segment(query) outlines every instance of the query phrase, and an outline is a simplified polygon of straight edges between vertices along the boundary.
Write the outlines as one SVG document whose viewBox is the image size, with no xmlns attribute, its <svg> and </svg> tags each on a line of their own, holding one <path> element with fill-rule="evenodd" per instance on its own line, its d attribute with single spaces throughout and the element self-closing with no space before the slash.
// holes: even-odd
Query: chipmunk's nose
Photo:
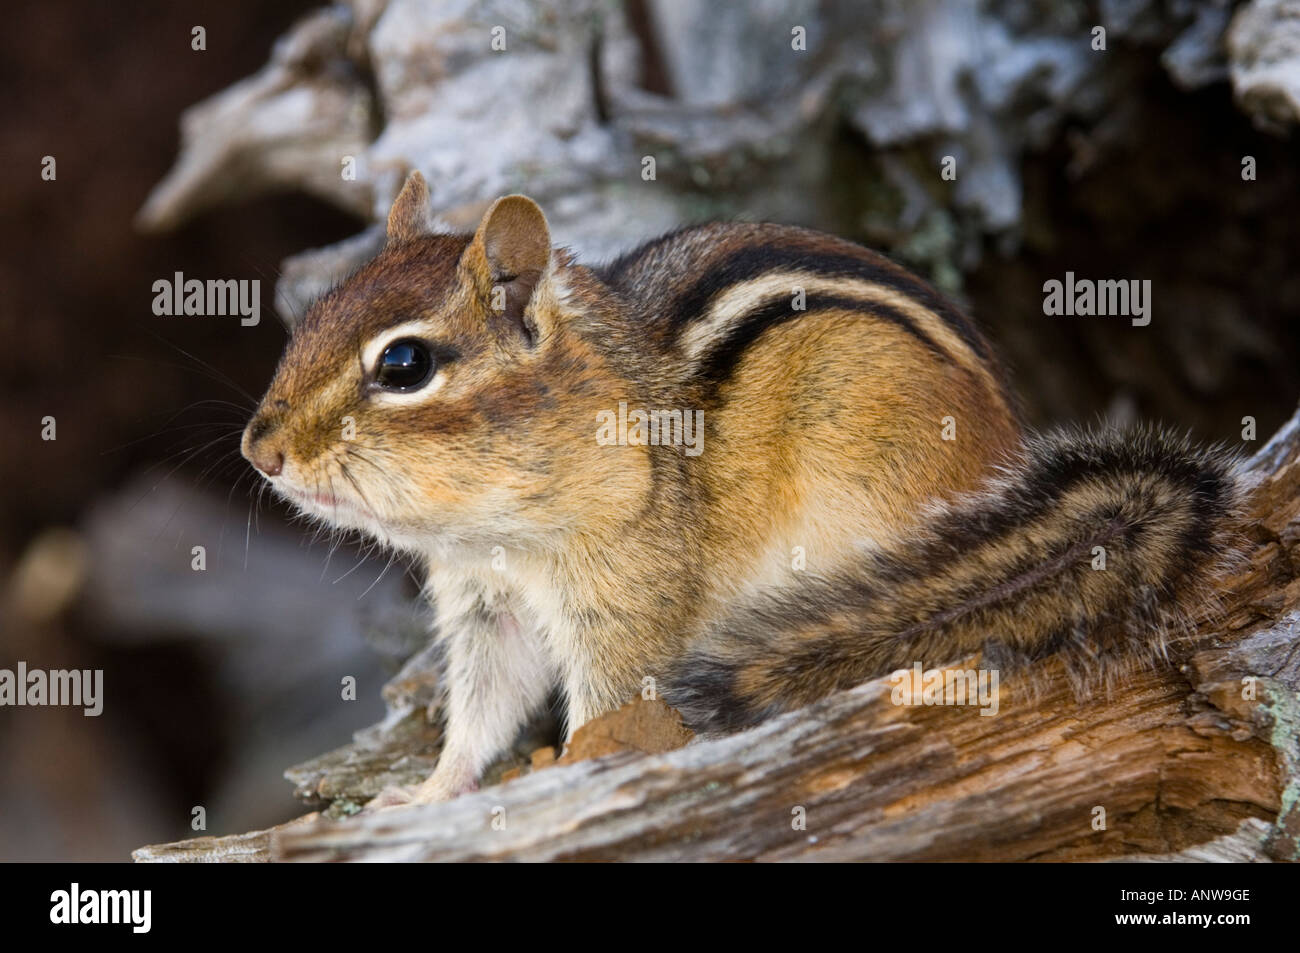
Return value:
<svg viewBox="0 0 1300 953">
<path fill-rule="evenodd" d="M 262 448 L 265 452 L 254 451 L 249 457 L 250 461 L 256 468 L 268 476 L 277 476 L 283 471 L 284 455 L 278 451 L 266 451 Z"/>
<path fill-rule="evenodd" d="M 267 476 L 277 476 L 283 471 L 285 457 L 276 433 L 278 428 L 275 420 L 264 414 L 257 414 L 245 429 L 241 442 L 241 453 L 254 467 Z"/>
</svg>

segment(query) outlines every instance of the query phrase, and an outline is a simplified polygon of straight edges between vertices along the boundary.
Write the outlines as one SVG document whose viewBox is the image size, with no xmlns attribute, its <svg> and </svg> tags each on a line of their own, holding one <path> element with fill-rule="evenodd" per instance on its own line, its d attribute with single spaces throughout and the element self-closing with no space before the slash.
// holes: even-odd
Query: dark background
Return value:
<svg viewBox="0 0 1300 953">
<path fill-rule="evenodd" d="M 285 332 L 267 307 L 259 325 L 232 332 L 231 321 L 156 318 L 152 313 L 152 282 L 175 273 L 261 277 L 267 302 L 280 260 L 292 252 L 342 239 L 360 229 L 359 221 L 309 198 L 288 194 L 213 212 L 166 237 L 143 237 L 132 226 L 133 215 L 176 157 L 181 110 L 261 68 L 275 38 L 313 3 L 231 3 L 21 3 L 8 6 L 0 43 L 4 96 L 4 254 L 0 259 L 0 353 L 4 398 L 0 408 L 0 487 L 0 578 L 7 578 L 31 541 L 49 526 L 78 526 L 93 500 L 149 468 L 153 483 L 166 477 L 204 484 L 221 500 L 244 469 L 236 439 L 252 395 L 260 395 L 282 347 Z M 105 668 L 105 715 L 86 719 L 79 710 L 0 708 L 0 859 L 124 859 L 136 845 L 188 835 L 189 805 L 201 804 L 234 757 L 222 712 L 228 703 L 210 682 L 211 659 L 204 648 L 169 639 L 124 644 L 81 604 L 54 623 L 32 628 L 7 611 L 0 625 L 0 666 Z M 251 816 L 210 818 L 210 831 L 258 826 L 297 814 L 289 785 L 272 775 L 265 804 Z M 246 485 L 228 507 L 241 546 L 248 502 Z M 208 51 L 191 51 L 189 30 L 197 23 L 207 27 Z M 58 180 L 42 182 L 38 170 L 43 155 L 56 156 Z M 40 419 L 49 414 L 57 419 L 58 440 L 40 441 Z M 263 518 L 276 519 L 275 506 L 263 500 Z M 232 401 L 236 406 L 190 405 L 210 400 Z"/>
</svg>

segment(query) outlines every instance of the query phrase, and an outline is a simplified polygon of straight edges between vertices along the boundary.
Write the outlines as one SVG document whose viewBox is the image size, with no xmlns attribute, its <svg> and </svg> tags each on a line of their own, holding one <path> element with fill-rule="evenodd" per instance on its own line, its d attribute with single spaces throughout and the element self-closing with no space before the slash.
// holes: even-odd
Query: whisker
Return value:
<svg viewBox="0 0 1300 953">
<path fill-rule="evenodd" d="M 220 382 L 224 383 L 237 393 L 249 400 L 252 406 L 256 406 L 258 400 L 254 395 L 250 394 L 228 375 L 221 371 L 213 365 L 205 361 L 176 344 L 169 341 L 157 332 L 145 326 L 146 332 L 215 375 Z"/>
<path fill-rule="evenodd" d="M 128 509 L 128 513 L 134 510 L 136 506 L 152 493 L 183 466 L 194 456 L 222 440 L 228 439 L 228 435 L 222 435 L 196 447 L 180 452 L 184 454 L 181 460 L 159 480 L 135 500 Z M 158 466 L 166 462 L 179 454 L 172 454 L 143 471 L 145 476 Z"/>
<path fill-rule="evenodd" d="M 254 410 L 258 401 L 231 378 L 168 341 L 155 334 L 160 340 L 196 361 L 203 366 L 195 367 L 156 357 L 143 357 L 135 355 L 115 354 L 104 355 L 109 359 L 140 362 L 155 367 L 168 367 L 190 373 L 196 373 L 205 378 L 229 388 L 249 402 L 245 405 L 236 405 L 246 412 Z"/>
<path fill-rule="evenodd" d="M 357 601 L 361 600 L 382 580 L 397 557 L 397 553 L 393 553 L 389 558 L 383 569 L 373 582 L 357 597 Z"/>
<path fill-rule="evenodd" d="M 229 424 L 223 424 L 211 421 L 173 426 L 148 435 L 136 438 L 109 449 L 101 451 L 101 455 L 116 453 L 144 442 L 175 433 L 206 428 L 222 427 L 222 436 L 234 435 L 242 433 L 243 427 L 235 427 Z"/>
</svg>

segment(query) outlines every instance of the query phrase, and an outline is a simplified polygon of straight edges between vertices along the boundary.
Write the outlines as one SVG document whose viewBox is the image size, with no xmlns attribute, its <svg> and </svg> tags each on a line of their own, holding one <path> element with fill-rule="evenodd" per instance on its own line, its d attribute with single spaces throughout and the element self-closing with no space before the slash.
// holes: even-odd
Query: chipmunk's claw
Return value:
<svg viewBox="0 0 1300 953">
<path fill-rule="evenodd" d="M 459 790 L 449 790 L 434 777 L 418 785 L 404 786 L 392 785 L 386 786 L 373 798 L 363 806 L 361 813 L 372 814 L 380 811 L 409 806 L 436 803 L 452 799 L 460 794 L 475 791 L 479 786 L 475 783 L 468 783 Z"/>
<path fill-rule="evenodd" d="M 417 803 L 416 796 L 419 786 L 409 786 L 387 785 L 380 792 L 363 806 L 361 813 L 366 814 L 371 814 L 390 809 L 407 806 Z"/>
</svg>

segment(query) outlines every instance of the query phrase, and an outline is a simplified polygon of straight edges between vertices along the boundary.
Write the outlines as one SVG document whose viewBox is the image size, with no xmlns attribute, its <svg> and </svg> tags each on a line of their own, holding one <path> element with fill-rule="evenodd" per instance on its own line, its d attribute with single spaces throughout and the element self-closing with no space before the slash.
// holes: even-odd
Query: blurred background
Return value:
<svg viewBox="0 0 1300 953">
<path fill-rule="evenodd" d="M 417 645 L 427 619 L 410 572 L 348 540 L 319 539 L 266 497 L 238 455 L 238 433 L 270 376 L 291 321 L 312 297 L 377 249 L 384 212 L 408 168 L 423 169 L 444 222 L 467 228 L 497 194 L 525 190 L 541 201 L 561 242 L 598 261 L 685 220 L 760 218 L 821 227 L 877 248 L 919 271 L 971 310 L 1000 350 L 1033 425 L 1108 417 L 1164 420 L 1203 438 L 1257 449 L 1293 410 L 1300 387 L 1300 147 L 1294 135 L 1300 91 L 1300 28 L 1281 2 L 767 1 L 722 6 L 699 0 L 360 0 L 330 7 L 308 2 L 59 2 L 11 4 L 0 42 L 4 87 L 4 254 L 0 261 L 0 436 L 0 668 L 103 669 L 104 714 L 85 718 L 79 708 L 0 708 L 0 860 L 125 860 L 134 846 L 189 836 L 192 807 L 205 806 L 209 834 L 259 829 L 303 812 L 281 772 L 341 744 L 385 714 L 378 688 Z M 154 316 L 153 282 L 176 274 L 262 280 L 262 319 Z M 1151 280 L 1153 320 L 1044 316 L 1042 283 L 1070 271 L 1082 278 Z M 357 700 L 340 700 L 343 677 L 357 678 Z M 43 156 L 56 157 L 57 178 L 41 178 Z M 55 417 L 57 439 L 42 440 L 43 418 Z M 206 569 L 192 569 L 194 545 L 205 547 Z M 1256 441 L 1243 439 L 1243 417 L 1255 419 Z"/>
</svg>

